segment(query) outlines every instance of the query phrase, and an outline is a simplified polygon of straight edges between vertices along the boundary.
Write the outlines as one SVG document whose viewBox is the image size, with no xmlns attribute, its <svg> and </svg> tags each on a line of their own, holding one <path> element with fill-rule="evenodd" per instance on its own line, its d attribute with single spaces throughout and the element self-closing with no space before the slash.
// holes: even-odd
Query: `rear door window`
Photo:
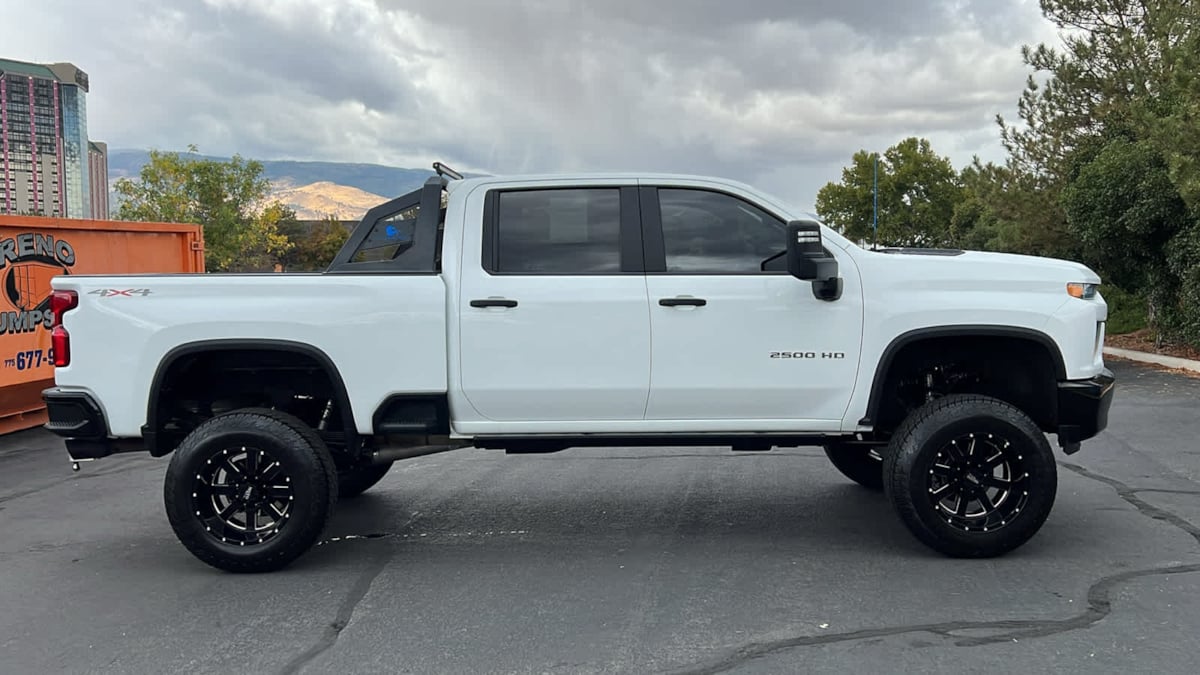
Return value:
<svg viewBox="0 0 1200 675">
<path fill-rule="evenodd" d="M 494 273 L 524 275 L 575 275 L 620 274 L 622 270 L 621 247 L 621 190 L 616 188 L 557 189 L 505 191 L 496 195 L 492 259 L 484 261 L 485 268 Z"/>
</svg>

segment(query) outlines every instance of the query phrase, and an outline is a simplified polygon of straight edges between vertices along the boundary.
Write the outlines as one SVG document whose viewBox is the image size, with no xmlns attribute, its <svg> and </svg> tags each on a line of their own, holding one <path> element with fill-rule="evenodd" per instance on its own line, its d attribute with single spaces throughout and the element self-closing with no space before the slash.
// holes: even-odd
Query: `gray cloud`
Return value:
<svg viewBox="0 0 1200 675">
<path fill-rule="evenodd" d="M 167 7 L 153 0 L 42 0 L 17 7 L 8 25 L 64 25 L 47 43 L 47 33 L 11 36 L 0 56 L 40 61 L 71 60 L 90 73 L 94 86 L 88 102 L 92 134 L 116 147 L 180 148 L 195 142 L 205 153 L 422 165 L 439 158 L 463 168 L 488 172 L 635 169 L 717 174 L 757 183 L 808 209 L 821 183 L 839 178 L 840 168 L 858 148 L 881 149 L 910 134 L 926 135 L 961 166 L 974 154 L 1000 156 L 995 113 L 1011 116 L 1025 76 L 1019 45 L 1048 38 L 1035 0 L 1002 3 L 991 0 L 762 0 L 754 2 L 663 0 L 535 0 L 432 3 L 408 0 L 182 0 Z"/>
</svg>

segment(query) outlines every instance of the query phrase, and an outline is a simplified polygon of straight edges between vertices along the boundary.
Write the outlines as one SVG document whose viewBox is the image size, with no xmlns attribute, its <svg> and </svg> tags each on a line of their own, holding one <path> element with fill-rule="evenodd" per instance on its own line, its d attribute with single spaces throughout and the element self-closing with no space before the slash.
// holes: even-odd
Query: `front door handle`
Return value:
<svg viewBox="0 0 1200 675">
<path fill-rule="evenodd" d="M 673 298 L 663 298 L 659 300 L 659 304 L 666 307 L 687 306 L 704 306 L 708 303 L 704 298 L 682 297 L 677 297 Z"/>
<path fill-rule="evenodd" d="M 470 301 L 470 306 L 479 308 L 492 307 L 504 307 L 509 308 L 516 307 L 519 303 L 515 300 L 500 298 L 490 298 L 486 299 L 475 299 Z"/>
</svg>

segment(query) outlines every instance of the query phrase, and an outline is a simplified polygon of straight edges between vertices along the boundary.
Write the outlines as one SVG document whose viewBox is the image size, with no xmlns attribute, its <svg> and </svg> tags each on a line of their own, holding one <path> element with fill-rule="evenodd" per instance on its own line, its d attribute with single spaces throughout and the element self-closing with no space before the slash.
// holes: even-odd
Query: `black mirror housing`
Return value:
<svg viewBox="0 0 1200 675">
<path fill-rule="evenodd" d="M 820 224 L 810 220 L 797 220 L 789 222 L 786 229 L 787 235 L 787 266 L 790 274 L 800 280 L 812 281 L 814 295 L 820 300 L 836 300 L 841 295 L 841 280 L 838 276 L 838 265 L 836 259 L 825 253 Z"/>
</svg>

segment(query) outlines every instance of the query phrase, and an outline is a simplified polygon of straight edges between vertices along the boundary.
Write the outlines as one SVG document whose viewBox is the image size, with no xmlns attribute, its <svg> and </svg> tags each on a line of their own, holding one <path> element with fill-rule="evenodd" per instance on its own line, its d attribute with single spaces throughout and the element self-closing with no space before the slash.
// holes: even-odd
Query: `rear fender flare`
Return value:
<svg viewBox="0 0 1200 675">
<path fill-rule="evenodd" d="M 146 422 L 142 429 L 147 448 L 152 456 L 158 457 L 168 454 L 172 448 L 158 447 L 158 409 L 159 393 L 165 378 L 173 365 L 181 358 L 196 354 L 214 352 L 246 350 L 269 350 L 297 354 L 314 359 L 329 377 L 333 390 L 333 396 L 339 408 L 346 436 L 346 445 L 350 448 L 358 447 L 359 437 L 347 388 L 334 362 L 324 351 L 310 344 L 286 340 L 270 339 L 212 339 L 192 342 L 174 347 L 162 357 L 152 380 L 148 398 Z"/>
</svg>

